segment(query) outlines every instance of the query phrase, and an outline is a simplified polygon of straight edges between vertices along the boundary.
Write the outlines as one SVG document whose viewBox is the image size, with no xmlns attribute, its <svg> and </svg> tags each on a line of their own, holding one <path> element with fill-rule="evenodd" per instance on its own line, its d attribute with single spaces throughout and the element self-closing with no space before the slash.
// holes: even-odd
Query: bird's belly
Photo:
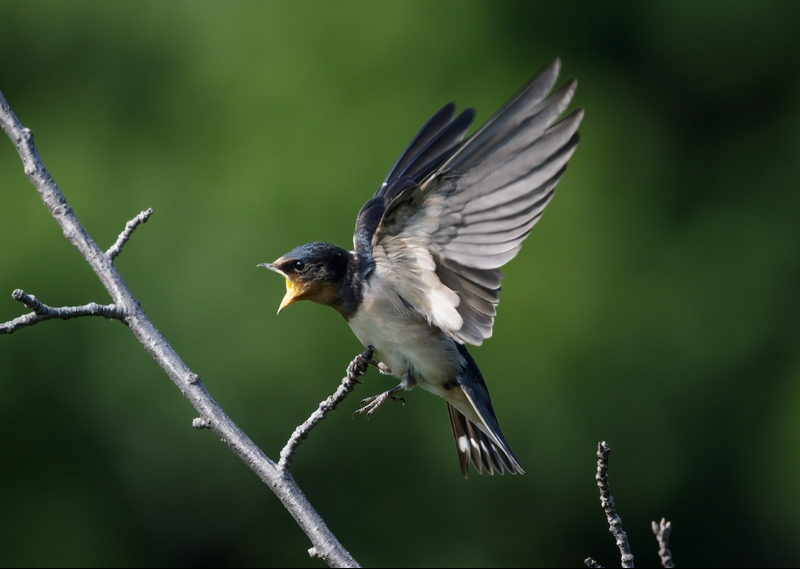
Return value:
<svg viewBox="0 0 800 569">
<path fill-rule="evenodd" d="M 375 348 L 376 357 L 390 369 L 393 375 L 401 379 L 404 387 L 408 389 L 418 385 L 441 396 L 453 383 L 457 368 L 464 365 L 463 358 L 458 352 L 453 340 L 449 338 L 440 330 L 427 324 L 424 320 L 405 313 L 398 313 L 385 303 L 377 301 L 361 308 L 349 321 L 349 325 L 358 339 L 364 346 L 371 345 Z"/>
</svg>

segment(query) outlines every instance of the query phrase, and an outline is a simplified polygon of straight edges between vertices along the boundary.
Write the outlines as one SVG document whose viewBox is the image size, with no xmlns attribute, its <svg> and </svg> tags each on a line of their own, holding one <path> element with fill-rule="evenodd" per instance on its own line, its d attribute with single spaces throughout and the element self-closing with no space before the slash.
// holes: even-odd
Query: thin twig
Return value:
<svg viewBox="0 0 800 569">
<path fill-rule="evenodd" d="M 347 369 L 346 375 L 333 395 L 320 403 L 318 407 L 305 422 L 296 428 L 285 446 L 280 453 L 279 468 L 288 469 L 293 459 L 296 450 L 300 443 L 307 438 L 312 428 L 324 419 L 329 411 L 335 410 L 359 382 L 358 377 L 365 375 L 373 354 L 373 346 L 368 346 L 352 360 Z"/>
<path fill-rule="evenodd" d="M 592 569 L 602 569 L 603 566 L 599 565 L 593 558 L 589 557 L 584 560 L 585 565 L 589 568 Z"/>
<path fill-rule="evenodd" d="M 601 505 L 606 514 L 609 525 L 609 529 L 614 537 L 621 554 L 621 562 L 623 568 L 633 568 L 633 556 L 631 552 L 626 533 L 622 529 L 622 522 L 616 511 L 614 500 L 610 492 L 607 473 L 608 467 L 609 457 L 611 450 L 606 442 L 600 442 L 598 445 L 597 458 L 598 456 L 596 477 L 597 484 L 600 490 L 600 497 Z"/>
<path fill-rule="evenodd" d="M 652 529 L 657 539 L 659 546 L 659 554 L 663 568 L 673 568 L 675 567 L 671 552 L 669 548 L 669 539 L 671 532 L 671 523 L 662 518 L 660 523 L 653 521 L 652 524 Z"/>
<path fill-rule="evenodd" d="M 206 427 L 211 430 L 241 458 L 277 496 L 310 539 L 316 555 L 333 567 L 360 567 L 356 561 L 335 537 L 287 471 L 279 468 L 224 412 L 210 395 L 203 384 L 146 316 L 114 265 L 111 257 L 102 251 L 85 230 L 43 164 L 34 143 L 32 133 L 20 123 L 0 92 L 0 125 L 15 145 L 23 163 L 24 171 L 68 239 L 80 252 L 107 290 L 115 306 L 124 313 L 123 321 L 198 412 Z"/>
<path fill-rule="evenodd" d="M 143 211 L 134 218 L 127 222 L 125 229 L 120 234 L 116 242 L 106 251 L 106 255 L 113 261 L 120 253 L 124 245 L 130 238 L 136 228 L 142 223 L 146 223 L 153 212 L 153 208 L 150 208 L 145 211 Z"/>
<path fill-rule="evenodd" d="M 18 289 L 12 292 L 12 297 L 26 306 L 32 312 L 7 322 L 0 324 L 0 334 L 11 334 L 22 328 L 35 324 L 39 322 L 56 318 L 65 320 L 85 316 L 100 316 L 110 319 L 122 320 L 124 316 L 124 311 L 114 304 L 108 305 L 100 305 L 95 302 L 80 306 L 55 308 L 40 302 L 35 296 L 26 294 L 22 290 Z"/>
</svg>

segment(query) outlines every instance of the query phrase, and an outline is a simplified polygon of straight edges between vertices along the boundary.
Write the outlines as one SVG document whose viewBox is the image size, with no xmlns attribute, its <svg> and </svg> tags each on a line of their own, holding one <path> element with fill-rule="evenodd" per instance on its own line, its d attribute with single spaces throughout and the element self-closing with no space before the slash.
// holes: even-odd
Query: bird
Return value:
<svg viewBox="0 0 800 569">
<path fill-rule="evenodd" d="M 285 277 L 286 291 L 277 313 L 296 301 L 309 300 L 338 310 L 363 346 L 373 346 L 375 363 L 383 373 L 394 375 L 401 383 L 384 393 L 364 399 L 356 412 L 370 415 L 387 400 L 403 401 L 397 393 L 418 386 L 445 399 L 462 475 L 467 478 L 470 462 L 477 473 L 525 473 L 500 429 L 484 378 L 464 344 L 479 345 L 492 334 L 503 274 L 499 269 L 517 255 L 523 241 L 549 204 L 579 141 L 578 128 L 585 112 L 578 108 L 559 121 L 572 99 L 578 83 L 573 78 L 551 93 L 560 71 L 560 59 L 554 60 L 531 79 L 483 125 L 466 138 L 476 112 L 468 108 L 456 116 L 452 101 L 436 112 L 412 139 L 373 196 L 361 207 L 356 220 L 352 251 L 321 241 L 298 246 L 271 263 L 258 264 Z"/>
</svg>

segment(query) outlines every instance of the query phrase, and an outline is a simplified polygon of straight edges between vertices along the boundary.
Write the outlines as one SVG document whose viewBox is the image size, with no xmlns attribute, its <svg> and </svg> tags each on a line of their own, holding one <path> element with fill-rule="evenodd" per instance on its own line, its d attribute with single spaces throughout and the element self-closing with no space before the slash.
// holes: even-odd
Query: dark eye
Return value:
<svg viewBox="0 0 800 569">
<path fill-rule="evenodd" d="M 294 269 L 299 272 L 300 271 L 302 271 L 305 267 L 305 263 L 302 261 L 296 261 L 294 264 Z"/>
</svg>

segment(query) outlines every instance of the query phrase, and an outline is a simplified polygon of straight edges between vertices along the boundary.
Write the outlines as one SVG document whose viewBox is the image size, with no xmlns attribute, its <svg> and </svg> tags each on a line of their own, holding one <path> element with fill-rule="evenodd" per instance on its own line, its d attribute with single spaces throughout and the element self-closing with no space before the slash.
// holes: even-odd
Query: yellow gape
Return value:
<svg viewBox="0 0 800 569">
<path fill-rule="evenodd" d="M 287 277 L 286 282 L 286 288 L 287 290 L 285 295 L 283 298 L 278 310 L 278 314 L 287 306 L 292 303 L 296 300 L 296 296 L 299 291 Z"/>
</svg>

